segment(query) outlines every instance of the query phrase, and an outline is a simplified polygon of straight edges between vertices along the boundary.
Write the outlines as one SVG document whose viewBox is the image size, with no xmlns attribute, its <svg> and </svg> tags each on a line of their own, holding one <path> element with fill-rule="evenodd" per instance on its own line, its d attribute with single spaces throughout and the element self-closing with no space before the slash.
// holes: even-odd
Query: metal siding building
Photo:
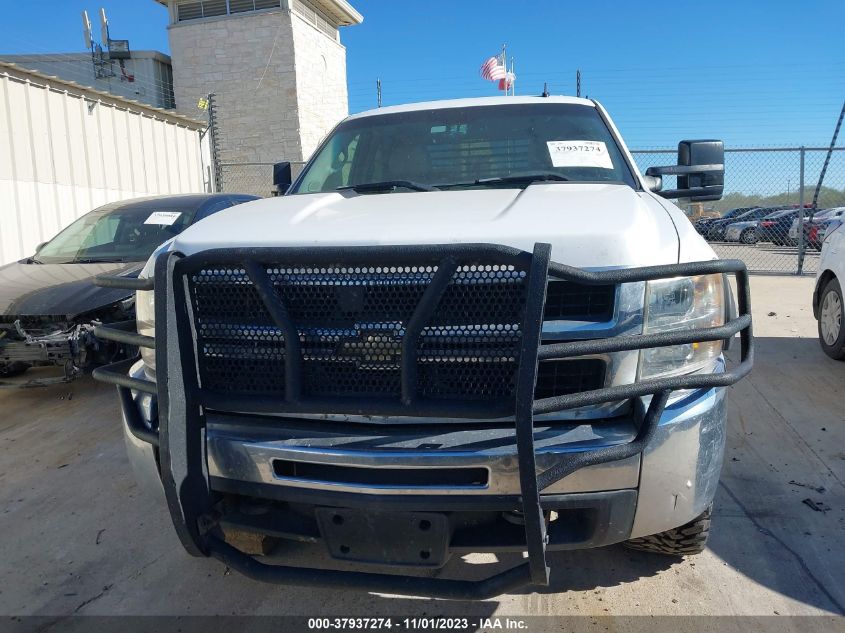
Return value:
<svg viewBox="0 0 845 633">
<path fill-rule="evenodd" d="M 154 194 L 201 192 L 207 190 L 200 132 L 204 124 L 181 115 L 142 104 L 0 61 L 0 265 L 31 255 L 38 244 L 51 238 L 61 229 L 85 213 L 110 201 Z"/>
<path fill-rule="evenodd" d="M 169 56 L 158 51 L 131 51 L 131 58 L 117 61 L 104 58 L 98 73 L 93 63 L 91 53 L 56 53 L 17 55 L 0 55 L 0 62 L 7 62 L 45 74 L 107 92 L 114 95 L 160 108 L 174 108 L 174 102 L 171 61 Z"/>
</svg>

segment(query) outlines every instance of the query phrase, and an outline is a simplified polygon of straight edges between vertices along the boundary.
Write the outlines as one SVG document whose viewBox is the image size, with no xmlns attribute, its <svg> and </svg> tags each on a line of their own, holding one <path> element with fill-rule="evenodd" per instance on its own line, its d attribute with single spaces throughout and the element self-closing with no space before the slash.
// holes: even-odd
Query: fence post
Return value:
<svg viewBox="0 0 845 633">
<path fill-rule="evenodd" d="M 804 219 L 804 192 L 805 170 L 805 147 L 801 145 L 800 151 L 799 186 L 799 201 L 798 224 L 798 258 L 796 275 L 801 275 L 803 272 L 803 268 L 805 252 Z"/>
<path fill-rule="evenodd" d="M 215 94 L 208 94 L 208 119 L 210 139 L 210 146 L 213 174 L 213 184 L 214 192 L 220 192 L 223 190 L 222 175 L 219 153 L 219 134 Z"/>
</svg>

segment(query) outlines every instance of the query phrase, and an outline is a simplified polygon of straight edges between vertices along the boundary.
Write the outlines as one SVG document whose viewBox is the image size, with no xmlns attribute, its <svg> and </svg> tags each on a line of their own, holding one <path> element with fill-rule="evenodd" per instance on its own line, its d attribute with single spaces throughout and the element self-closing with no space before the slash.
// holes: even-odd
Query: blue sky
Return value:
<svg viewBox="0 0 845 633">
<path fill-rule="evenodd" d="M 498 94 L 493 85 L 478 78 L 478 65 L 505 43 L 516 60 L 517 93 L 538 95 L 546 80 L 553 94 L 575 94 L 575 69 L 582 70 L 582 93 L 604 102 L 631 147 L 670 147 L 681 138 L 722 137 L 731 146 L 828 143 L 845 94 L 845 47 L 842 43 L 845 3 L 840 0 L 789 2 L 784 0 L 679 2 L 668 5 L 622 2 L 428 0 L 414 3 L 394 0 L 351 0 L 365 18 L 364 24 L 341 31 L 347 49 L 350 111 L 375 107 L 375 79 L 382 78 L 385 104 L 441 98 Z M 24 2 L 8 2 L 0 29 L 0 53 L 79 51 L 83 48 L 79 13 L 84 7 L 94 17 L 100 5 L 108 10 L 113 37 L 128 38 L 133 48 L 167 50 L 166 11 L 151 0 L 42 0 L 35 15 Z"/>
</svg>

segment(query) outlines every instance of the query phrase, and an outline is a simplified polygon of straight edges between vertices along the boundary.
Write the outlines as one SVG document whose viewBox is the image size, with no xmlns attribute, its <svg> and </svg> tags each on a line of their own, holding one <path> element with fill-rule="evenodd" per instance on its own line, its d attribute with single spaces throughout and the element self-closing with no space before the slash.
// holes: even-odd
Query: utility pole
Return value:
<svg viewBox="0 0 845 633">
<path fill-rule="evenodd" d="M 581 96 L 581 73 L 579 68 L 576 72 L 576 96 L 579 97 Z"/>
<path fill-rule="evenodd" d="M 377 107 L 382 107 L 382 90 L 380 78 L 377 78 L 376 84 L 377 94 Z"/>
</svg>

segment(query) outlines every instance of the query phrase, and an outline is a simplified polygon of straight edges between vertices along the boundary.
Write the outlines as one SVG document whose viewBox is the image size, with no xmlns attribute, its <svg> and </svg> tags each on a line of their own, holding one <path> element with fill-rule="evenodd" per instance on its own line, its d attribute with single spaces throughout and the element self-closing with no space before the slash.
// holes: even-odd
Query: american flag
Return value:
<svg viewBox="0 0 845 633">
<path fill-rule="evenodd" d="M 497 81 L 506 78 L 506 71 L 498 56 L 493 56 L 486 60 L 482 65 L 480 69 L 481 78 L 491 81 Z"/>
</svg>

